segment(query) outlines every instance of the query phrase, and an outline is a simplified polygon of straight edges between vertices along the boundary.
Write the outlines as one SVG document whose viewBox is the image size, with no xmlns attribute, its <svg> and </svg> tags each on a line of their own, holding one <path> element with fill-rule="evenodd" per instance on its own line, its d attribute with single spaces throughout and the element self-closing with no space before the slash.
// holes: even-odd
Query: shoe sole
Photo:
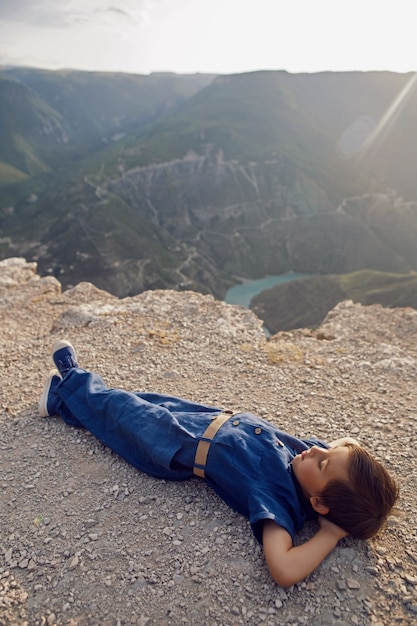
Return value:
<svg viewBox="0 0 417 626">
<path fill-rule="evenodd" d="M 50 372 L 45 382 L 44 386 L 39 402 L 38 406 L 38 410 L 39 416 L 43 418 L 51 416 L 48 412 L 47 407 L 49 393 L 53 377 L 55 376 L 59 376 L 58 370 L 54 369 L 50 371 Z"/>
</svg>

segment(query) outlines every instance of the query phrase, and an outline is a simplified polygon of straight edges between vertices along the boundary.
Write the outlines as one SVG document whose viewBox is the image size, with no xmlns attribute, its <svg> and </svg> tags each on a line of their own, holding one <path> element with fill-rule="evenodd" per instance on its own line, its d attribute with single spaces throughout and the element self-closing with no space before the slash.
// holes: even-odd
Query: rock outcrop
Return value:
<svg viewBox="0 0 417 626">
<path fill-rule="evenodd" d="M 2 495 L 0 514 L 0 625 L 138 625 L 219 624 L 375 625 L 413 624 L 417 617 L 416 474 L 414 458 L 416 448 L 417 310 L 358 305 L 348 301 L 337 304 L 317 331 L 299 330 L 265 338 L 260 320 L 250 311 L 194 292 L 150 291 L 122 300 L 84 282 L 64 292 L 56 278 L 38 276 L 36 265 L 19 258 L 0 261 L 0 468 Z M 400 481 L 401 493 L 397 514 L 390 519 L 387 530 L 371 541 L 343 540 L 323 564 L 307 580 L 284 591 L 273 582 L 246 519 L 230 510 L 199 479 L 174 484 L 143 476 L 84 432 L 67 427 L 59 418 L 40 419 L 37 414 L 38 397 L 51 366 L 49 350 L 56 339 L 66 336 L 76 345 L 81 365 L 100 373 L 110 386 L 161 391 L 228 408 L 249 410 L 300 436 L 314 434 L 326 440 L 353 433 Z M 302 542 L 316 530 L 311 524 L 298 537 Z"/>
</svg>

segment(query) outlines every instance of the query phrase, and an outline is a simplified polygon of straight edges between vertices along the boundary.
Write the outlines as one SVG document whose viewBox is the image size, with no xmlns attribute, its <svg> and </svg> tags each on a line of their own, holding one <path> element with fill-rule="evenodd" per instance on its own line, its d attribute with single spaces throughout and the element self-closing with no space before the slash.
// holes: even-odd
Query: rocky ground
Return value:
<svg viewBox="0 0 417 626">
<path fill-rule="evenodd" d="M 318 330 L 283 333 L 266 340 L 259 320 L 249 311 L 191 292 L 155 291 L 120 300 L 85 283 L 63 293 L 57 280 L 37 276 L 35 264 L 9 259 L 0 263 L 0 487 L 0 625 L 139 626 L 338 625 L 373 625 L 414 624 L 417 620 L 416 470 L 417 364 L 417 311 L 339 303 Z M 58 418 L 39 419 L 36 406 L 46 374 L 51 370 L 50 347 L 59 338 L 68 337 L 76 346 L 82 366 L 100 373 L 110 386 L 166 392 L 229 408 L 252 411 L 301 437 L 313 434 L 328 440 L 351 433 L 384 462 L 402 484 L 398 511 L 378 538 L 365 542 L 346 538 L 308 579 L 286 590 L 273 583 L 247 520 L 231 510 L 199 479 L 173 484 L 140 474 L 85 432 L 69 428 Z M 301 542 L 316 530 L 312 524 L 298 537 Z"/>
</svg>

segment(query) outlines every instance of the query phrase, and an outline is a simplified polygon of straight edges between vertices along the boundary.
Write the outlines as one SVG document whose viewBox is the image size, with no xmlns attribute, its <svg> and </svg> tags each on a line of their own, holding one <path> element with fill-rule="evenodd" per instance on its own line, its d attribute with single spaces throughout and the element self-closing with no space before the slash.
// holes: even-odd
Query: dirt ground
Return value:
<svg viewBox="0 0 417 626">
<path fill-rule="evenodd" d="M 120 300 L 85 282 L 63 293 L 57 279 L 37 275 L 35 265 L 18 258 L 0 262 L 0 485 L 0 625 L 15 626 L 121 626 L 135 624 L 140 626 L 335 625 L 343 626 L 413 624 L 417 623 L 417 481 L 415 457 L 417 446 L 417 310 L 383 308 L 378 305 L 367 307 L 347 302 L 337 305 L 319 329 L 281 333 L 267 341 L 260 321 L 251 311 L 191 292 L 155 291 Z M 397 478 L 402 488 L 398 509 L 383 532 L 371 541 L 342 540 L 325 562 L 304 581 L 285 590 L 274 583 L 247 520 L 227 507 L 200 479 L 177 483 L 156 480 L 135 470 L 85 432 L 69 427 L 58 418 L 39 418 L 37 404 L 44 380 L 52 366 L 50 348 L 57 339 L 66 337 L 76 346 L 81 366 L 99 373 L 111 387 L 164 392 L 231 409 L 251 411 L 297 436 L 315 435 L 328 441 L 349 434 L 360 440 Z M 317 528 L 310 523 L 297 539 L 306 540 Z"/>
</svg>

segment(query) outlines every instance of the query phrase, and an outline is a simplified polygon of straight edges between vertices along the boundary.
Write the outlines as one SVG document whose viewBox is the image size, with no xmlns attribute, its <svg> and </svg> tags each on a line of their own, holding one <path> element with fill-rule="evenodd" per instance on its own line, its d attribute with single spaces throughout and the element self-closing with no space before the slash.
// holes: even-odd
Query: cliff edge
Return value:
<svg viewBox="0 0 417 626">
<path fill-rule="evenodd" d="M 0 512 L 0 625 L 38 626 L 213 625 L 371 625 L 414 624 L 417 618 L 417 521 L 415 451 L 417 447 L 417 311 L 413 309 L 385 309 L 377 304 L 367 307 L 347 301 L 337 304 L 317 331 L 299 330 L 264 338 L 261 321 L 250 311 L 194 292 L 150 291 L 121 300 L 85 282 L 63 292 L 56 278 L 38 276 L 36 264 L 13 258 L 0 262 L 0 469 L 2 498 Z M 81 365 L 100 374 L 109 386 L 165 392 L 228 408 L 252 411 L 300 437 L 313 434 L 327 440 L 352 433 L 400 480 L 401 494 L 397 513 L 377 538 L 364 542 L 346 538 L 310 577 L 289 589 L 281 589 L 272 580 L 247 520 L 231 510 L 199 479 L 173 484 L 140 474 L 82 430 L 71 429 L 58 418 L 40 419 L 36 407 L 47 374 L 51 368 L 50 348 L 58 338 L 68 337 L 76 346 Z M 300 542 L 315 532 L 313 524 L 302 531 Z"/>
</svg>

